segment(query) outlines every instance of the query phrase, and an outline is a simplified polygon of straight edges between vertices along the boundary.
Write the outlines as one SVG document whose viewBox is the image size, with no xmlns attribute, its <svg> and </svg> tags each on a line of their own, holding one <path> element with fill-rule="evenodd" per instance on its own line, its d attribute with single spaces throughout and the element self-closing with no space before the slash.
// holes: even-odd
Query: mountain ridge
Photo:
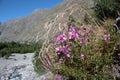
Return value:
<svg viewBox="0 0 120 80">
<path fill-rule="evenodd" d="M 13 19 L 11 20 L 9 20 L 5 22 L 1 23 L 0 32 L 1 33 L 0 36 L 0 41 L 7 41 L 11 42 L 9 41 L 22 42 L 35 42 L 39 41 L 44 40 L 46 36 L 45 37 L 46 32 L 48 29 L 48 28 L 52 27 L 51 32 L 51 34 L 54 34 L 52 30 L 57 30 L 60 25 L 65 23 L 68 19 L 70 15 L 72 15 L 77 18 L 82 22 L 85 15 L 85 13 L 82 9 L 82 8 L 86 9 L 90 9 L 93 5 L 93 1 L 91 0 L 64 0 L 63 2 L 50 9 L 37 9 L 33 11 L 35 12 L 33 12 L 27 16 L 22 17 Z"/>
</svg>

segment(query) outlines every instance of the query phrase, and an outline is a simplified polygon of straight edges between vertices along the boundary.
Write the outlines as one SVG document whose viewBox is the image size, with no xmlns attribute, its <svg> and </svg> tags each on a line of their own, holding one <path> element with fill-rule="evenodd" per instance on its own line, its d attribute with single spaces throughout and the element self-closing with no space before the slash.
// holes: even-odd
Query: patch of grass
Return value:
<svg viewBox="0 0 120 80">
<path fill-rule="evenodd" d="M 38 60 L 39 55 L 39 51 L 41 47 L 38 49 L 37 49 L 35 53 L 33 62 L 34 66 L 34 71 L 38 73 L 40 75 L 44 74 L 45 72 L 46 74 L 46 71 L 43 66 L 39 59 Z M 42 45 L 41 44 L 41 46 L 42 46 Z"/>
<path fill-rule="evenodd" d="M 40 75 L 44 74 L 45 72 L 46 74 L 46 71 L 43 66 L 39 59 L 36 57 L 33 62 L 34 64 L 34 71 L 38 73 Z"/>
</svg>

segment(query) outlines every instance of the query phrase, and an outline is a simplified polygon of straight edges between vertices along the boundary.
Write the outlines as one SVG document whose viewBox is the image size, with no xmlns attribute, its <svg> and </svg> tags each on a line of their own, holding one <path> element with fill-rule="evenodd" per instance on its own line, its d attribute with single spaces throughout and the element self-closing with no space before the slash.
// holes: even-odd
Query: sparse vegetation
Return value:
<svg viewBox="0 0 120 80">
<path fill-rule="evenodd" d="M 23 53 L 21 54 L 25 53 L 29 53 L 34 52 L 38 49 L 39 49 L 41 45 L 37 43 L 31 43 L 27 44 L 25 43 L 11 42 L 0 42 L 0 53 L 1 57 L 8 56 L 12 54 L 13 53 Z"/>
</svg>

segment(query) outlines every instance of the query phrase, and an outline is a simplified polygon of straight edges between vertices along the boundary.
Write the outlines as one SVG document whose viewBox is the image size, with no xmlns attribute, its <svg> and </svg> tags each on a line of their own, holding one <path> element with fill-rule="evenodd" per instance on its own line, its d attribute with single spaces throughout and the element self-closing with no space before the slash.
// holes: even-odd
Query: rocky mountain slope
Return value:
<svg viewBox="0 0 120 80">
<path fill-rule="evenodd" d="M 85 11 L 86 9 L 90 9 L 93 5 L 93 1 L 91 0 L 64 0 L 63 2 L 56 6 L 50 9 L 37 9 L 32 13 L 27 16 L 10 20 L 7 21 L 0 24 L 0 41 L 11 41 L 26 42 L 24 41 L 32 42 L 36 42 L 40 40 L 42 40 L 46 38 L 46 31 L 48 31 L 48 28 L 51 32 L 52 35 L 53 34 L 55 33 L 52 33 L 54 28 L 54 30 L 58 30 L 62 23 L 63 25 L 68 19 L 71 14 L 73 16 L 82 22 L 86 12 Z M 49 29 L 50 27 L 51 29 Z"/>
</svg>

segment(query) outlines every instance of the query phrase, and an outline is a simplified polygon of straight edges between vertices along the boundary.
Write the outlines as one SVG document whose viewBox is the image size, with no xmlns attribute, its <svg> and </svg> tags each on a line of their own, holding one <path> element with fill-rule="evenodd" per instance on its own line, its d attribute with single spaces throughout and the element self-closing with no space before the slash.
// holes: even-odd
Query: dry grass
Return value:
<svg viewBox="0 0 120 80">
<path fill-rule="evenodd" d="M 49 33 L 50 35 L 52 30 L 52 33 L 56 33 L 62 30 L 61 27 L 62 25 L 57 26 L 59 27 L 49 26 L 50 25 L 52 24 L 53 26 L 53 23 L 51 23 L 48 25 L 47 30 L 48 31 L 44 34 L 45 38 L 44 42 L 43 43 L 42 47 L 39 52 L 38 60 L 42 60 L 44 65 L 46 65 L 47 62 L 48 65 L 44 67 L 49 71 L 50 71 L 51 64 L 52 65 L 54 66 L 54 65 L 50 63 L 48 58 L 46 56 L 46 51 L 50 51 L 49 50 L 51 47 L 50 38 L 49 37 Z M 87 13 L 87 11 L 83 9 L 84 13 L 85 11 L 86 13 L 87 14 L 90 21 L 89 22 L 88 26 L 93 27 L 95 31 L 94 33 L 96 36 L 96 43 L 102 36 L 103 38 L 104 33 L 106 33 L 106 30 L 105 29 L 101 24 L 97 23 L 97 22 L 91 15 L 91 13 L 90 15 L 88 11 Z M 77 26 L 78 26 L 78 24 L 74 24 Z M 49 56 L 50 58 L 52 57 L 50 56 Z M 63 17 L 65 16 L 60 16 Z M 79 20 L 78 18 L 78 20 L 77 23 Z"/>
</svg>

